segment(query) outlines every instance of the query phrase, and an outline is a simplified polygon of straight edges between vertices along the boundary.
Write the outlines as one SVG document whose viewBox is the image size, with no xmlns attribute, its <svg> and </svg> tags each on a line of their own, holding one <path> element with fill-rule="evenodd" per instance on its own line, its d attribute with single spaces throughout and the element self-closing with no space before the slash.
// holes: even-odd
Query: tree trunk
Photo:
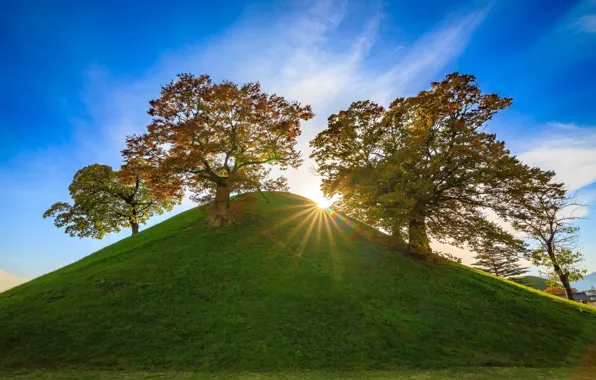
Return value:
<svg viewBox="0 0 596 380">
<path fill-rule="evenodd" d="M 134 235 L 138 233 L 139 231 L 139 224 L 135 222 L 131 222 L 132 235 Z"/>
<path fill-rule="evenodd" d="M 397 228 L 391 230 L 390 240 L 394 246 L 402 246 L 406 244 L 406 242 L 403 236 L 403 232 L 401 231 Z"/>
<path fill-rule="evenodd" d="M 559 267 L 559 271 L 558 274 L 560 271 L 559 277 L 565 289 L 566 295 L 568 299 L 574 301 L 573 291 L 569 282 L 568 275 L 567 273 L 562 273 L 561 269 Z M 555 266 L 558 267 L 558 265 Z"/>
<path fill-rule="evenodd" d="M 215 198 L 214 205 L 211 211 L 211 215 L 209 219 L 209 225 L 217 227 L 222 226 L 227 226 L 233 223 L 233 216 L 230 210 L 230 189 L 225 182 L 223 182 L 217 185 Z"/>
<path fill-rule="evenodd" d="M 551 241 L 548 242 L 547 248 L 547 252 L 553 264 L 554 271 L 558 276 L 565 290 L 568 299 L 574 301 L 573 291 L 570 285 L 568 276 L 568 272 L 563 272 L 562 268 L 558 264 L 554 252 Z"/>
<path fill-rule="evenodd" d="M 418 202 L 415 205 L 410 215 L 409 226 L 409 231 L 408 252 L 412 255 L 416 257 L 426 258 L 432 254 L 426 229 L 425 214 L 425 206 Z"/>
</svg>

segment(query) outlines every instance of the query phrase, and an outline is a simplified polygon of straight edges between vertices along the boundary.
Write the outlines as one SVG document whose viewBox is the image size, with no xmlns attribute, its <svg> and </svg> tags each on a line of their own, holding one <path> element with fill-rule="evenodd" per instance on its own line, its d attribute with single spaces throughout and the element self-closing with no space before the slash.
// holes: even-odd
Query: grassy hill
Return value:
<svg viewBox="0 0 596 380">
<path fill-rule="evenodd" d="M 535 289 L 542 291 L 546 289 L 547 285 L 546 284 L 547 280 L 541 277 L 537 276 L 528 275 L 526 276 L 521 276 L 516 278 L 516 280 L 520 283 Z"/>
<path fill-rule="evenodd" d="M 26 368 L 31 369 L 56 368 L 127 370 L 233 370 L 238 371 L 312 369 L 392 369 L 400 367 L 426 367 L 509 366 L 544 367 L 590 364 L 596 352 L 596 310 L 537 292 L 454 263 L 438 265 L 420 263 L 384 246 L 378 233 L 364 225 L 318 209 L 312 202 L 295 195 L 272 193 L 270 205 L 259 199 L 244 202 L 245 212 L 239 223 L 227 228 L 209 228 L 205 224 L 206 211 L 194 208 L 82 259 L 76 263 L 0 294 L 0 369 Z"/>
</svg>

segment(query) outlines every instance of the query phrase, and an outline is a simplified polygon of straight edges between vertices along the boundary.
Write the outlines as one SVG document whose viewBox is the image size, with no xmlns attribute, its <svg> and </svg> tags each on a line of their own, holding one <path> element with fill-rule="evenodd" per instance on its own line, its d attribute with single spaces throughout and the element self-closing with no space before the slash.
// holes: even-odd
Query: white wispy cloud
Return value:
<svg viewBox="0 0 596 380">
<path fill-rule="evenodd" d="M 295 13 L 283 15 L 271 24 L 260 26 L 250 22 L 241 22 L 220 37 L 201 45 L 166 55 L 145 75 L 130 83 L 116 83 L 110 80 L 108 72 L 96 68 L 90 73 L 88 97 L 93 121 L 81 127 L 83 131 L 100 131 L 106 145 L 93 149 L 106 160 L 117 158 L 126 134 L 143 131 L 147 118 L 145 112 L 148 100 L 158 95 L 159 87 L 175 77 L 178 72 L 209 73 L 216 79 L 229 79 L 240 82 L 259 80 L 265 89 L 312 106 L 318 117 L 305 125 L 299 144 L 301 150 L 308 156 L 308 141 L 324 127 L 328 115 L 348 106 L 354 100 L 373 99 L 386 104 L 394 97 L 408 94 L 426 87 L 451 65 L 462 54 L 474 30 L 482 23 L 490 9 L 490 5 L 474 10 L 448 16 L 444 21 L 409 45 L 397 41 L 387 52 L 375 51 L 376 57 L 387 55 L 386 70 L 381 70 L 370 64 L 369 59 L 377 41 L 383 38 L 379 33 L 379 26 L 383 19 L 382 8 L 378 6 L 368 7 L 366 19 L 358 26 L 343 30 L 344 22 L 352 10 L 346 2 L 320 1 Z M 287 172 L 292 191 L 311 197 L 319 196 L 319 180 L 307 169 L 314 164 L 306 158 L 304 168 Z M 92 147 L 87 146 L 84 151 L 89 152 Z"/>
<path fill-rule="evenodd" d="M 484 20 L 492 7 L 492 2 L 484 7 L 463 15 L 454 16 L 445 20 L 437 28 L 422 36 L 416 41 L 414 45 L 403 50 L 403 56 L 392 69 L 385 73 L 375 76 L 370 83 L 369 89 L 372 98 L 383 103 L 387 103 L 397 95 L 409 94 L 428 86 L 428 82 L 438 74 L 463 53 L 473 32 Z"/>
<path fill-rule="evenodd" d="M 576 26 L 578 30 L 579 31 L 587 33 L 596 33 L 596 14 L 592 14 L 588 15 L 583 16 L 577 21 Z"/>
<path fill-rule="evenodd" d="M 10 274 L 5 271 L 0 269 L 0 293 L 4 291 L 26 282 L 30 279 Z"/>
<path fill-rule="evenodd" d="M 570 30 L 576 33 L 596 33 L 596 0 L 584 0 L 582 1 L 578 1 L 561 20 L 561 25 L 559 29 L 564 30 Z"/>
<path fill-rule="evenodd" d="M 566 183 L 570 191 L 575 191 L 596 181 L 596 127 L 581 127 L 575 124 L 557 123 L 550 123 L 548 132 L 531 144 L 532 148 L 520 154 L 519 158 L 525 163 L 556 172 L 556 180 Z"/>
</svg>

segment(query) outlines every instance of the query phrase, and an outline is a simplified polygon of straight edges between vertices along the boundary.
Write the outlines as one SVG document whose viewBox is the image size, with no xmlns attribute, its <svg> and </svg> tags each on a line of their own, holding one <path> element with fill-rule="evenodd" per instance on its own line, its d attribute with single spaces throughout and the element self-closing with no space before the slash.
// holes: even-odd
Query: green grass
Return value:
<svg viewBox="0 0 596 380">
<path fill-rule="evenodd" d="M 546 282 L 547 284 L 547 280 L 543 278 L 536 276 L 529 275 L 525 276 L 517 277 L 516 280 L 518 280 L 523 284 L 532 288 L 542 291 L 546 289 L 547 287 Z"/>
<path fill-rule="evenodd" d="M 376 380 L 459 380 L 472 379 L 476 380 L 511 379 L 521 380 L 528 379 L 576 380 L 593 379 L 596 368 L 587 368 L 572 368 L 541 369 L 527 368 L 471 368 L 459 369 L 425 370 L 378 371 L 340 372 L 318 371 L 298 371 L 271 373 L 209 373 L 175 372 L 160 373 L 152 372 L 91 372 L 69 371 L 51 372 L 27 371 L 7 373 L 1 378 L 22 380 L 37 379 L 86 380 L 168 380 L 176 379 L 193 380 L 316 380 L 332 379 L 359 380 L 365 379 Z"/>
<path fill-rule="evenodd" d="M 226 228 L 210 228 L 205 225 L 206 211 L 194 208 L 59 270 L 0 294 L 0 370 L 10 373 L 21 370 L 92 371 L 89 378 L 124 378 L 139 371 L 174 373 L 204 371 L 290 373 L 297 370 L 414 370 L 453 367 L 527 367 L 544 368 L 594 365 L 596 354 L 596 309 L 553 297 L 454 263 L 439 265 L 421 263 L 385 246 L 380 234 L 357 222 L 347 222 L 316 208 L 311 202 L 295 195 L 271 194 L 271 203 L 245 201 L 246 209 L 239 223 Z M 93 377 L 97 371 L 115 371 L 103 377 Z"/>
</svg>

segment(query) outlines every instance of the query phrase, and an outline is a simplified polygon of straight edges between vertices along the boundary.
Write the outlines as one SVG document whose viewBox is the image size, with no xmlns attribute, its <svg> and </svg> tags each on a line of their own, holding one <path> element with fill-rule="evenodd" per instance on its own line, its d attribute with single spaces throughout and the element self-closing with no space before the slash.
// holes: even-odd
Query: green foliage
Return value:
<svg viewBox="0 0 596 380">
<path fill-rule="evenodd" d="M 527 271 L 527 268 L 522 267 L 519 263 L 520 258 L 524 256 L 527 252 L 527 246 L 520 240 L 511 237 L 495 239 L 486 238 L 481 250 L 475 257 L 476 261 L 471 265 L 499 277 L 507 278 L 519 276 Z"/>
<path fill-rule="evenodd" d="M 267 194 L 271 203 L 246 195 L 242 222 L 223 229 L 208 228 L 205 218 L 209 211 L 197 207 L 105 248 L 73 264 L 0 294 L 0 369 L 47 369 L 149 371 L 191 371 L 204 370 L 293 372 L 300 369 L 347 370 L 485 366 L 542 367 L 576 365 L 589 356 L 588 348 L 596 341 L 596 309 L 555 298 L 457 264 L 433 265 L 411 260 L 403 252 L 376 242 L 382 235 L 367 226 L 334 213 L 330 215 L 298 195 Z"/>
<path fill-rule="evenodd" d="M 565 273 L 567 281 L 574 282 L 581 280 L 588 271 L 582 266 L 585 260 L 583 254 L 569 249 L 558 249 L 556 252 L 556 262 L 562 269 L 563 273 Z M 545 269 L 539 274 L 548 276 L 547 285 L 550 286 L 564 286 L 559 273 L 554 269 L 552 258 L 541 249 L 537 249 L 532 252 L 533 263 L 537 266 Z"/>
<path fill-rule="evenodd" d="M 582 254 L 576 251 L 579 232 L 579 227 L 573 223 L 577 218 L 574 213 L 580 205 L 567 195 L 563 184 L 549 182 L 544 179 L 537 179 L 531 184 L 535 189 L 529 192 L 524 193 L 524 196 L 517 199 L 515 212 L 511 216 L 510 220 L 514 228 L 526 234 L 526 238 L 534 244 L 528 255 L 534 265 L 543 268 L 542 274 L 549 276 L 548 286 L 562 285 L 566 290 L 568 299 L 573 299 L 570 282 L 581 280 L 587 271 L 582 265 L 584 258 Z"/>
<path fill-rule="evenodd" d="M 170 210 L 181 198 L 181 194 L 162 199 L 153 192 L 147 181 L 142 178 L 139 172 L 134 173 L 114 171 L 110 166 L 97 164 L 93 164 L 80 169 L 75 175 L 69 189 L 73 204 L 59 202 L 53 205 L 43 214 L 44 218 L 52 217 L 56 226 L 60 228 L 65 226 L 65 233 L 75 237 L 90 237 L 100 239 L 106 234 L 113 232 L 118 232 L 123 228 L 132 228 L 135 234 L 138 229 L 138 225 L 143 224 L 152 216 Z"/>
<path fill-rule="evenodd" d="M 484 247 L 483 251 L 474 256 L 476 261 L 471 265 L 499 277 L 507 278 L 519 276 L 526 272 L 528 268 L 522 267 L 519 263 L 520 251 L 513 247 L 498 243 L 487 242 Z"/>
<path fill-rule="evenodd" d="M 511 241 L 513 237 L 487 217 L 487 208 L 502 216 L 511 212 L 509 199 L 517 197 L 529 177 L 540 176 L 552 177 L 552 173 L 544 173 L 521 164 L 494 135 L 484 132 L 483 127 L 497 112 L 511 105 L 511 99 L 492 94 L 482 94 L 472 75 L 449 74 L 442 82 L 432 83 L 432 88 L 412 97 L 395 99 L 388 109 L 369 101 L 355 102 L 347 109 L 329 117 L 328 127 L 311 141 L 312 155 L 323 178 L 322 189 L 326 196 L 340 195 L 336 207 L 373 225 L 385 229 L 398 238 L 408 239 L 410 253 L 425 255 L 431 253 L 427 234 L 439 241 L 461 246 L 466 245 L 476 251 L 481 251 L 484 239 Z"/>
</svg>

